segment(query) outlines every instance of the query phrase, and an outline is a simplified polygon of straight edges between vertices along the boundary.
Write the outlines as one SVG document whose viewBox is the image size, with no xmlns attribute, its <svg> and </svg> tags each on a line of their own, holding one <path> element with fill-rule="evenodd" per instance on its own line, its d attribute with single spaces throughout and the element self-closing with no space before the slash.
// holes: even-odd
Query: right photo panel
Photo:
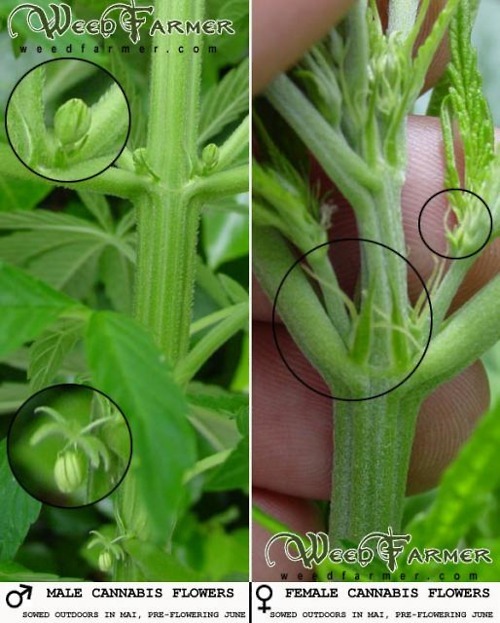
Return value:
<svg viewBox="0 0 500 623">
<path fill-rule="evenodd" d="M 500 43 L 494 27 L 500 20 L 500 7 L 493 1 L 445 0 L 334 1 L 253 1 L 253 268 L 253 578 L 259 615 L 310 617 L 313 610 L 344 618 L 451 617 L 495 617 L 494 583 L 500 581 L 500 308 L 500 159 L 494 129 L 500 122 L 499 75 Z M 332 589 L 283 589 L 273 583 L 330 582 Z"/>
</svg>

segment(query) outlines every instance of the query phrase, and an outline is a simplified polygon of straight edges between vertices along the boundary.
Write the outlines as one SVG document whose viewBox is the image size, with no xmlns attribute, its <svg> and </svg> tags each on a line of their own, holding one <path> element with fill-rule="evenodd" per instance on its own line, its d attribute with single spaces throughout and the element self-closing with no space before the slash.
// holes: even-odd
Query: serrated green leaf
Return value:
<svg viewBox="0 0 500 623">
<path fill-rule="evenodd" d="M 235 419 L 221 413 L 198 407 L 192 407 L 189 419 L 195 429 L 200 436 L 208 445 L 214 451 L 219 452 L 233 448 L 238 442 L 241 436 L 238 431 Z"/>
<path fill-rule="evenodd" d="M 81 299 L 85 297 L 97 279 L 98 259 L 104 247 L 102 240 L 87 239 L 76 242 L 71 245 L 65 245 L 44 254 L 29 265 L 28 270 L 35 276 L 42 278 L 55 288 L 66 291 L 71 296 Z"/>
<path fill-rule="evenodd" d="M 248 406 L 248 395 L 229 392 L 217 386 L 201 384 L 203 383 L 191 382 L 188 387 L 187 394 L 190 404 L 198 406 L 221 413 L 224 412 L 230 415 L 236 416 L 240 411 Z"/>
<path fill-rule="evenodd" d="M 78 340 L 83 334 L 85 324 L 80 320 L 66 319 L 60 321 L 48 330 L 43 333 L 33 344 L 30 349 L 30 361 L 28 371 L 28 377 L 33 392 L 38 391 L 51 383 L 59 371 L 62 363 L 65 358 L 75 345 Z"/>
<path fill-rule="evenodd" d="M 15 230 L 13 234 L 2 239 L 0 250 L 0 258 L 24 268 L 33 275 L 42 278 L 51 285 L 66 292 L 76 298 L 84 298 L 97 280 L 98 262 L 103 251 L 108 247 L 118 254 L 128 259 L 123 261 L 125 265 L 130 262 L 134 252 L 127 240 L 111 232 L 105 231 L 97 224 L 70 215 L 39 210 L 33 213 L 27 214 L 17 212 L 0 215 L 0 229 Z M 120 285 L 116 284 L 111 288 L 118 289 Z M 120 274 L 119 279 L 125 278 Z"/>
<path fill-rule="evenodd" d="M 118 404 L 130 422 L 134 443 L 134 450 L 131 471 L 137 478 L 140 490 L 148 509 L 148 516 L 154 529 L 156 539 L 160 542 L 165 542 L 172 531 L 187 494 L 182 485 L 185 472 L 195 463 L 194 431 L 187 419 L 188 408 L 182 393 L 174 382 L 170 371 L 148 333 L 132 319 L 112 312 L 98 312 L 91 318 L 86 339 L 88 360 L 95 386 L 102 390 Z"/>
<path fill-rule="evenodd" d="M 0 262 L 0 354 L 5 354 L 13 351 L 40 334 L 44 328 L 54 321 L 65 311 L 78 305 L 75 301 L 52 289 L 42 282 L 29 276 L 19 269 Z"/>
<path fill-rule="evenodd" d="M 220 526 L 211 526 L 203 541 L 203 577 L 209 577 L 211 581 L 238 581 L 244 581 L 248 579 L 249 561 L 249 535 L 247 529 L 239 529 L 228 533 Z"/>
<path fill-rule="evenodd" d="M 456 459 L 444 474 L 435 499 L 428 512 L 415 518 L 405 529 L 412 535 L 412 546 L 421 547 L 431 546 L 437 548 L 455 548 L 462 537 L 483 512 L 485 499 L 491 491 L 495 490 L 500 480 L 500 472 L 497 467 L 498 463 L 498 449 L 500 442 L 500 404 L 496 404 L 482 419 L 473 434 Z"/>
<path fill-rule="evenodd" d="M 12 560 L 23 541 L 31 524 L 37 519 L 42 505 L 24 491 L 15 479 L 8 464 L 6 443 L 4 439 L 0 444 L 0 497 L 2 501 L 2 513 L 0 513 L 0 561 L 7 561 Z"/>
<path fill-rule="evenodd" d="M 249 438 L 247 434 L 238 444 L 238 445 L 229 456 L 225 462 L 213 471 L 204 487 L 208 491 L 220 491 L 240 489 L 246 492 L 249 487 Z"/>
<path fill-rule="evenodd" d="M 124 549 L 132 559 L 133 563 L 140 575 L 140 580 L 154 581 L 159 582 L 167 581 L 186 582 L 194 582 L 200 580 L 199 576 L 192 570 L 186 567 L 181 561 L 152 544 L 136 540 L 132 540 L 124 543 Z"/>
<path fill-rule="evenodd" d="M 110 206 L 106 196 L 95 193 L 83 191 L 79 191 L 78 194 L 82 202 L 90 213 L 93 215 L 102 228 L 106 231 L 111 229 L 113 222 Z"/>
<path fill-rule="evenodd" d="M 239 66 L 232 70 L 216 85 L 209 91 L 203 100 L 200 120 L 199 145 L 205 145 L 208 140 L 215 136 L 231 123 L 248 110 L 248 100 L 249 96 L 248 85 L 248 59 L 245 59 Z"/>
<path fill-rule="evenodd" d="M 28 73 L 17 86 L 14 91 L 9 103 L 6 122 L 9 138 L 17 154 L 26 165 L 35 168 L 38 164 L 51 162 L 52 157 L 44 118 L 45 114 L 44 99 L 43 93 L 45 80 L 45 67 L 42 66 Z"/>
<path fill-rule="evenodd" d="M 125 313 L 130 313 L 132 306 L 133 264 L 115 248 L 109 248 L 104 251 L 101 260 L 101 275 L 104 285 L 106 293 L 115 310 Z"/>
<path fill-rule="evenodd" d="M 478 68 L 477 55 L 471 41 L 473 18 L 469 1 L 462 0 L 450 26 L 450 40 L 451 62 L 447 70 L 447 77 L 449 85 L 449 95 L 443 102 L 443 106 L 448 105 L 458 126 L 465 159 L 465 188 L 473 190 L 477 189 L 494 157 L 494 126 L 487 101 L 482 91 L 482 78 Z M 445 134 L 444 138 L 447 146 L 447 151 L 451 153 L 454 148 L 452 142 L 453 138 Z M 448 158 L 449 167 L 453 167 L 455 163 Z M 445 107 L 442 114 L 448 112 Z"/>
</svg>

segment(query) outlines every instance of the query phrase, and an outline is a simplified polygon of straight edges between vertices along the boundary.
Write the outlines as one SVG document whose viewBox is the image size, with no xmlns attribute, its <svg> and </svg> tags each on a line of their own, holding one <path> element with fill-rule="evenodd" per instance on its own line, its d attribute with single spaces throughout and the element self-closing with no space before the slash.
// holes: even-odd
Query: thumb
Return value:
<svg viewBox="0 0 500 623">
<path fill-rule="evenodd" d="M 344 15 L 352 3 L 352 0 L 254 0 L 253 7 L 253 92 L 258 93 L 279 73 L 294 64 L 313 43 L 322 38 Z"/>
</svg>

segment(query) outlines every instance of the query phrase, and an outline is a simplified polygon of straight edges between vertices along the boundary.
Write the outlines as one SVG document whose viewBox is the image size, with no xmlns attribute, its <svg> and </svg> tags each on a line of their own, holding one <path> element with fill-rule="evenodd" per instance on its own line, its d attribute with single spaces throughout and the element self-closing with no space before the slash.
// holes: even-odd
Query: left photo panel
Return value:
<svg viewBox="0 0 500 623">
<path fill-rule="evenodd" d="M 27 583 L 1 597 L 0 611 L 11 617 L 31 599 L 31 582 L 246 583 L 249 578 L 249 339 L 248 335 L 249 283 L 249 0 L 124 0 L 69 0 L 63 2 L 5 0 L 0 7 L 0 391 L 0 582 Z M 216 595 L 187 593 L 170 597 L 208 597 Z M 227 588 L 224 597 L 233 597 L 236 590 Z"/>
</svg>

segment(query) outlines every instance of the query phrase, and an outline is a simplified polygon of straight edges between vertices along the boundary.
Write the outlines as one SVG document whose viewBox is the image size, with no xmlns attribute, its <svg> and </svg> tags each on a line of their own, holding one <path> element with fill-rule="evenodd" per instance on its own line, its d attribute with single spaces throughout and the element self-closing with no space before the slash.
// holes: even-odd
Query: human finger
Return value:
<svg viewBox="0 0 500 623">
<path fill-rule="evenodd" d="M 333 448 L 332 401 L 315 393 L 297 381 L 284 366 L 273 342 L 270 328 L 267 323 L 256 323 L 253 333 L 253 479 L 255 486 L 272 490 L 287 495 L 315 499 L 328 499 L 330 495 Z M 444 469 L 453 459 L 464 442 L 470 435 L 479 417 L 487 408 L 489 401 L 488 383 L 482 365 L 477 363 L 435 391 L 423 404 L 418 421 L 408 480 L 408 492 L 415 493 L 436 485 Z M 288 360 L 301 377 L 313 386 L 328 392 L 319 375 L 300 352 L 286 332 L 285 327 L 279 327 L 280 340 Z"/>
<path fill-rule="evenodd" d="M 429 250 L 420 235 L 418 225 L 419 214 L 428 199 L 445 188 L 444 180 L 445 168 L 441 130 L 439 120 L 423 116 L 412 116 L 408 123 L 408 155 L 409 159 L 406 180 L 402 194 L 402 215 L 408 259 L 423 279 L 427 282 L 434 269 L 437 256 Z M 500 271 L 500 240 L 496 240 L 481 253 L 464 280 L 452 306 L 453 311 L 466 302 Z M 425 210 L 426 231 L 430 232 L 429 244 L 437 250 L 445 251 L 445 224 L 447 208 L 447 197 L 444 193 L 431 202 Z M 357 237 L 359 233 L 352 209 L 342 197 L 335 195 L 336 206 L 329 235 L 331 239 Z M 341 245 L 335 249 L 336 256 L 331 255 L 339 275 L 339 282 L 352 290 L 359 272 L 359 258 L 353 252 L 353 246 Z M 253 292 L 253 313 L 255 320 L 271 320 L 272 304 L 256 283 Z M 322 183 L 322 192 L 331 194 L 332 184 L 318 168 L 314 176 Z M 410 293 L 415 299 L 422 285 L 410 270 Z"/>
<path fill-rule="evenodd" d="M 258 93 L 281 72 L 294 65 L 314 43 L 322 38 L 345 15 L 353 0 L 317 0 L 313 3 L 307 0 L 254 0 L 252 15 L 253 29 L 252 67 L 253 71 L 253 92 Z M 435 56 L 427 76 L 425 90 L 433 85 L 439 78 L 447 61 L 448 55 L 446 42 L 443 42 Z M 422 32 L 418 39 L 417 45 L 423 42 L 429 33 L 436 18 L 442 9 L 447 0 L 435 0 L 429 8 Z M 387 23 L 387 0 L 377 2 L 383 22 Z"/>
</svg>

